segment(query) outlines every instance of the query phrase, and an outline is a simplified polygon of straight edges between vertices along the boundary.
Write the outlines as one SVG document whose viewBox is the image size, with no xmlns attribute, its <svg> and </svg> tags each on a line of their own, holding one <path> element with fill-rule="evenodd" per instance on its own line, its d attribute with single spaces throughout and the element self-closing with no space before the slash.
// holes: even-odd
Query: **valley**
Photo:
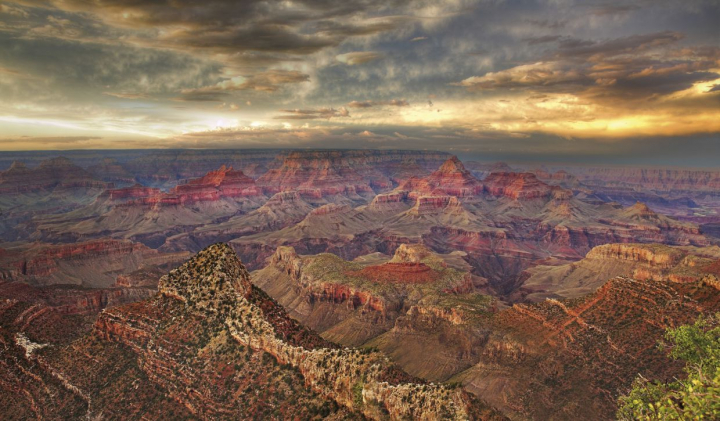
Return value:
<svg viewBox="0 0 720 421">
<path fill-rule="evenodd" d="M 281 151 L 251 150 L 246 152 L 166 151 L 155 155 L 75 152 L 68 158 L 35 158 L 9 163 L 0 173 L 0 209 L 5 217 L 0 229 L 0 313 L 4 380 L 0 392 L 17 403 L 2 408 L 10 414 L 43 418 L 93 416 L 127 409 L 132 417 L 155 419 L 164 414 L 193 418 L 274 417 L 369 419 L 609 419 L 637 375 L 666 382 L 682 370 L 655 346 L 665 329 L 692 322 L 699 315 L 720 311 L 720 239 L 712 228 L 716 210 L 711 172 L 671 173 L 680 187 L 654 172 L 605 172 L 592 168 L 529 167 L 467 161 L 443 152 L 342 150 Z"/>
</svg>

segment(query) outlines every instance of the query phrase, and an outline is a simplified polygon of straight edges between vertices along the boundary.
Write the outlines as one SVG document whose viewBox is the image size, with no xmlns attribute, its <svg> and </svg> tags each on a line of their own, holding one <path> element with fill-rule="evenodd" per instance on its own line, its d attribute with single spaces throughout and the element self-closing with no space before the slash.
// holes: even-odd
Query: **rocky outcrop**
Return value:
<svg viewBox="0 0 720 421">
<path fill-rule="evenodd" d="M 482 184 L 464 167 L 462 163 L 456 156 L 449 159 L 436 171 L 424 178 L 413 177 L 401 185 L 398 189 L 410 192 L 408 197 L 415 198 L 421 195 L 439 195 L 461 197 L 466 197 L 475 195 L 482 191 Z"/>
<path fill-rule="evenodd" d="M 372 195 L 374 192 L 372 184 L 381 189 L 391 187 L 391 182 L 378 174 L 372 179 L 365 178 L 361 173 L 357 171 L 365 160 L 362 156 L 358 157 L 341 151 L 311 151 L 309 152 L 292 152 L 284 160 L 282 166 L 276 169 L 272 169 L 257 180 L 259 186 L 271 193 L 290 190 L 298 191 L 301 195 L 311 198 L 319 198 L 341 194 L 346 195 Z"/>
<path fill-rule="evenodd" d="M 720 256 L 720 250 L 714 247 L 697 248 L 693 247 L 672 247 L 659 244 L 646 244 L 628 243 L 626 244 L 608 244 L 595 247 L 580 261 L 552 266 L 540 265 L 527 270 L 522 274 L 523 282 L 519 296 L 526 300 L 537 301 L 550 297 L 561 298 L 576 298 L 593 292 L 611 278 L 622 276 L 644 281 L 687 283 L 697 282 L 715 275 L 713 265 Z"/>
<path fill-rule="evenodd" d="M 484 191 L 493 196 L 500 197 L 507 197 L 516 200 L 527 200 L 552 197 L 559 198 L 569 198 L 573 194 L 558 187 L 552 187 L 544 183 L 537 178 L 535 174 L 529 173 L 500 172 L 498 173 L 492 173 L 483 180 L 484 187 Z"/>
<path fill-rule="evenodd" d="M 419 216 L 423 215 L 443 213 L 454 214 L 462 214 L 464 210 L 458 198 L 453 196 L 419 196 L 416 198 L 415 205 L 407 212 L 410 214 Z"/>
<path fill-rule="evenodd" d="M 139 184 L 134 184 L 133 186 L 115 189 L 108 189 L 99 197 L 100 199 L 106 197 L 113 201 L 134 201 L 138 202 L 144 199 L 161 195 L 162 193 L 160 189 L 143 186 Z"/>
<path fill-rule="evenodd" d="M 142 267 L 166 267 L 187 257 L 188 253 L 161 253 L 141 244 L 126 240 L 116 240 L 104 239 L 100 240 L 60 245 L 38 244 L 23 246 L 7 250 L 0 257 L 3 266 L 0 270 L 0 280 L 9 281 L 21 281 L 39 285 L 58 284 L 80 284 L 93 287 L 108 287 L 114 283 L 116 275 L 132 272 Z"/>
<path fill-rule="evenodd" d="M 171 190 L 170 194 L 175 194 L 181 198 L 181 202 L 191 201 L 214 200 L 224 197 L 231 198 L 257 196 L 262 194 L 261 190 L 255 186 L 255 181 L 251 178 L 244 175 L 242 171 L 235 170 L 231 167 L 227 167 L 223 164 L 218 170 L 209 172 L 203 177 L 196 179 L 192 179 L 180 184 Z"/>
<path fill-rule="evenodd" d="M 338 349 L 317 338 L 287 317 L 281 309 L 263 298 L 264 294 L 250 284 L 248 274 L 229 246 L 216 245 L 204 250 L 180 268 L 173 271 L 161 280 L 159 292 L 162 297 L 183 303 L 188 312 L 204 316 L 212 323 L 221 323 L 237 343 L 271 354 L 280 362 L 298 368 L 308 386 L 346 407 L 375 419 L 399 419 L 407 417 L 415 419 L 469 419 L 474 410 L 472 399 L 459 389 L 450 389 L 443 385 L 413 383 L 409 377 L 398 371 L 386 357 L 379 353 L 350 349 Z M 97 333 L 107 339 L 123 342 L 139 353 L 145 353 L 153 333 L 153 324 L 127 320 L 121 308 L 103 314 L 96 324 Z"/>
<path fill-rule="evenodd" d="M 663 269 L 667 269 L 677 265 L 686 254 L 680 249 L 655 245 L 625 244 L 610 244 L 593 248 L 586 257 L 590 259 L 615 259 L 646 264 Z"/>
<path fill-rule="evenodd" d="M 408 196 L 409 192 L 401 190 L 388 193 L 380 194 L 374 197 L 370 204 L 368 205 L 368 209 L 377 212 L 398 212 L 408 208 Z"/>
</svg>

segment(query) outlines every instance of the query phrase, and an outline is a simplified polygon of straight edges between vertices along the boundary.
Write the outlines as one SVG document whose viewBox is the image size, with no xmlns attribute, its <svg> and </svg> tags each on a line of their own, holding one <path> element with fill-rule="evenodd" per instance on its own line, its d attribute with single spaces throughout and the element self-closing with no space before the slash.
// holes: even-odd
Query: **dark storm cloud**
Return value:
<svg viewBox="0 0 720 421">
<path fill-rule="evenodd" d="M 608 4 L 595 7 L 592 12 L 593 14 L 598 16 L 619 15 L 625 14 L 640 9 L 640 7 L 636 5 L 628 4 Z"/>
<path fill-rule="evenodd" d="M 407 5 L 410 1 L 386 1 L 372 0 L 349 2 L 337 2 L 318 0 L 300 0 L 292 3 L 264 0 L 220 1 L 161 0 L 152 2 L 109 0 L 82 1 L 75 0 L 49 1 L 45 4 L 67 12 L 79 12 L 93 16 L 111 27 L 155 32 L 156 36 L 146 39 L 138 36 L 134 41 L 159 46 L 196 49 L 210 52 L 227 54 L 250 51 L 304 55 L 311 54 L 324 48 L 337 45 L 348 37 L 383 32 L 395 29 L 410 18 L 401 16 L 377 17 L 362 17 L 369 12 L 373 13 Z M 62 29 L 62 25 L 56 25 L 52 30 L 57 32 Z M 38 5 L 32 1 L 25 4 Z"/>
<path fill-rule="evenodd" d="M 692 49 L 675 47 L 685 36 L 677 32 L 665 31 L 656 33 L 637 35 L 595 42 L 587 40 L 570 39 L 562 40 L 556 50 L 548 55 L 541 61 L 520 65 L 496 72 L 490 72 L 480 77 L 468 78 L 458 84 L 472 90 L 526 89 L 534 91 L 572 93 L 599 101 L 606 100 L 612 101 L 621 98 L 628 101 L 640 101 L 688 89 L 695 83 L 717 79 L 720 75 L 716 71 L 719 67 L 718 52 L 711 48 Z"/>
<path fill-rule="evenodd" d="M 25 0 L 0 3 L 0 132 L 55 134 L 72 125 L 71 135 L 92 133 L 98 127 L 164 138 L 158 146 L 225 147 L 241 146 L 376 147 L 443 148 L 481 153 L 572 157 L 632 153 L 624 142 L 596 142 L 603 137 L 639 142 L 640 135 L 668 136 L 720 132 L 719 43 L 720 4 L 715 1 L 633 0 L 539 0 L 523 1 L 469 0 L 397 0 L 194 1 L 186 0 Z M 678 152 L 660 142 L 657 150 Z M 232 125 L 239 129 L 214 130 Z"/>
<path fill-rule="evenodd" d="M 623 37 L 600 42 L 596 42 L 588 40 L 577 40 L 571 39 L 561 43 L 557 52 L 557 57 L 587 57 L 597 55 L 612 55 L 638 53 L 654 48 L 676 43 L 685 37 L 682 33 L 670 31 L 661 32 Z"/>
<path fill-rule="evenodd" d="M 532 37 L 524 38 L 523 40 L 527 42 L 530 45 L 536 45 L 540 44 L 553 42 L 558 40 L 563 37 L 559 35 L 545 35 L 547 36 Z"/>
</svg>

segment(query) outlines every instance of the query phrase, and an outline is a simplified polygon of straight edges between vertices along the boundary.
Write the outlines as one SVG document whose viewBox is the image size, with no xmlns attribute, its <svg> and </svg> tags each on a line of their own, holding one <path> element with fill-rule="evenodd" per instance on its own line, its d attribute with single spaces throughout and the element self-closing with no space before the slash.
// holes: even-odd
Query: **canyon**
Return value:
<svg viewBox="0 0 720 421">
<path fill-rule="evenodd" d="M 443 152 L 380 150 L 313 150 L 165 151 L 69 151 L 65 158 L 52 153 L 0 153 L 0 337 L 2 349 L 1 411 L 15 417 L 66 418 L 109 416 L 127 411 L 130 417 L 156 419 L 168 414 L 184 418 L 245 418 L 369 419 L 607 419 L 613 417 L 617 397 L 628 389 L 636 376 L 665 381 L 681 374 L 680 367 L 655 346 L 665 330 L 720 309 L 720 231 L 714 170 L 567 166 L 471 162 Z"/>
</svg>

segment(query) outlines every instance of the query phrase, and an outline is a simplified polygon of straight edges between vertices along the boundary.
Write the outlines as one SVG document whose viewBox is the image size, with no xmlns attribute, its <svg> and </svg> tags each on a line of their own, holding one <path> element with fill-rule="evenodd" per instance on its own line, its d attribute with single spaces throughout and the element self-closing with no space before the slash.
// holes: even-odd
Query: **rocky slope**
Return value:
<svg viewBox="0 0 720 421">
<path fill-rule="evenodd" d="M 657 242 L 675 245 L 708 246 L 709 241 L 695 224 L 675 220 L 653 211 L 644 204 L 636 204 L 627 208 L 614 203 L 591 202 L 575 197 L 571 190 L 546 184 L 530 173 L 492 173 L 482 182 L 475 179 L 456 158 L 446 161 L 439 170 L 423 178 L 411 178 L 391 192 L 378 194 L 368 205 L 338 207 L 323 217 L 314 217 L 312 212 L 298 224 L 272 232 L 259 233 L 231 240 L 232 244 L 251 268 L 262 267 L 278 246 L 293 246 L 301 255 L 328 252 L 350 259 L 377 251 L 391 253 L 402 243 L 422 243 L 441 253 L 462 250 L 478 275 L 488 278 L 500 295 L 512 293 L 519 285 L 522 271 L 549 257 L 580 260 L 593 246 L 621 242 Z"/>
<path fill-rule="evenodd" d="M 679 283 L 665 280 L 641 280 L 620 277 L 609 280 L 593 294 L 573 300 L 549 300 L 533 305 L 518 304 L 487 319 L 480 325 L 492 332 L 481 351 L 480 363 L 455 376 L 453 380 L 461 381 L 467 389 L 518 418 L 541 419 L 610 419 L 614 417 L 617 396 L 626 392 L 638 373 L 649 379 L 665 381 L 681 374 L 681 366 L 668 358 L 666 352 L 657 348 L 657 341 L 661 339 L 666 328 L 691 323 L 698 315 L 720 311 L 720 297 L 716 284 L 702 280 Z"/>
<path fill-rule="evenodd" d="M 18 361 L 3 353 L 3 358 L 11 363 L 1 367 L 8 372 L 22 371 L 23 367 L 33 365 L 26 394 L 18 393 L 19 376 L 12 377 L 1 390 L 8 413 L 26 417 L 34 412 L 48 416 L 124 416 L 156 418 L 162 413 L 174 417 L 207 418 L 288 418 L 316 419 L 322 417 L 345 419 L 361 414 L 372 419 L 503 419 L 499 415 L 462 390 L 416 380 L 401 371 L 379 352 L 342 348 L 326 341 L 288 317 L 274 301 L 250 283 L 249 275 L 230 247 L 219 244 L 205 249 L 184 265 L 162 278 L 158 294 L 151 299 L 104 311 L 94 324 L 93 332 L 71 343 L 43 346 L 33 334 L 17 331 L 13 324 L 1 333 L 17 334 L 17 341 L 5 343 Z M 11 320 L 16 311 L 2 320 Z"/>
<path fill-rule="evenodd" d="M 665 327 L 691 322 L 698 314 L 720 310 L 720 262 L 720 251 L 715 247 L 674 247 L 640 244 L 611 244 L 596 248 L 557 283 L 559 291 L 572 291 L 565 296 L 578 298 L 546 301 L 536 304 L 518 304 L 505 310 L 489 297 L 445 288 L 425 295 L 418 289 L 399 300 L 398 289 L 432 285 L 438 279 L 413 264 L 438 257 L 426 248 L 401 246 L 389 262 L 375 253 L 349 262 L 327 255 L 299 256 L 290 248 L 279 248 L 267 267 L 254 273 L 253 279 L 288 309 L 291 316 L 316 328 L 324 337 L 379 348 L 411 374 L 431 380 L 461 381 L 467 389 L 519 419 L 608 419 L 614 416 L 616 397 L 628 387 L 638 373 L 650 378 L 666 379 L 679 374 L 681 367 L 673 363 L 655 345 L 662 337 Z M 464 262 L 460 253 L 439 260 L 459 270 Z M 402 265 L 387 271 L 377 269 L 388 264 Z M 580 286 L 572 285 L 579 278 Z"/>
<path fill-rule="evenodd" d="M 459 254 L 439 256 L 423 246 L 402 244 L 391 259 L 377 253 L 348 262 L 330 254 L 299 257 L 291 247 L 280 247 L 265 268 L 253 273 L 253 282 L 266 291 L 284 307 L 293 318 L 321 333 L 323 337 L 343 345 L 356 346 L 364 344 L 377 347 L 394 357 L 412 374 L 433 380 L 445 380 L 451 375 L 477 362 L 468 346 L 477 340 L 476 333 L 462 330 L 468 325 L 462 319 L 468 316 L 460 309 L 468 303 L 474 303 L 473 311 L 492 311 L 493 299 L 479 292 L 486 288 L 486 281 L 469 273 L 470 269 Z M 409 329 L 406 324 L 417 317 L 419 313 L 429 325 L 424 328 Z M 447 326 L 443 334 L 441 326 Z"/>
<path fill-rule="evenodd" d="M 22 224 L 34 217 L 40 215 L 66 212 L 90 203 L 109 185 L 97 179 L 80 167 L 75 165 L 66 158 L 60 157 L 41 161 L 37 167 L 31 168 L 16 160 L 6 171 L 0 171 L 0 212 L 2 216 L 0 223 L 0 241 L 26 240 L 30 233 Z"/>
<path fill-rule="evenodd" d="M 422 178 L 414 177 L 403 183 L 398 189 L 404 191 L 410 192 L 408 197 L 413 198 L 421 195 L 446 195 L 458 197 L 472 196 L 477 194 L 482 191 L 482 185 L 463 165 L 457 157 L 454 156 L 443 163 L 438 170 L 427 176 Z"/>
<path fill-rule="evenodd" d="M 99 196 L 93 203 L 69 213 L 38 218 L 34 222 L 35 236 L 47 240 L 62 238 L 75 241 L 109 235 L 139 241 L 154 248 L 163 244 L 168 237 L 206 225 L 222 222 L 234 216 L 257 208 L 267 199 L 252 179 L 229 167 L 221 166 L 219 170 L 211 171 L 202 177 L 184 182 L 165 193 L 156 188 L 138 185 L 117 189 L 109 189 Z"/>
<path fill-rule="evenodd" d="M 584 259 L 572 263 L 556 262 L 560 265 L 538 265 L 523 272 L 523 284 L 516 297 L 537 302 L 545 298 L 575 298 L 591 293 L 604 284 L 607 279 L 624 276 L 639 280 L 667 280 L 673 282 L 697 282 L 701 280 L 710 281 L 716 274 L 714 269 L 720 257 L 720 250 L 717 246 L 709 247 L 672 247 L 659 244 L 609 244 L 593 248 Z"/>
<path fill-rule="evenodd" d="M 86 188 L 104 188 L 106 184 L 93 178 L 91 174 L 64 157 L 59 157 L 43 161 L 35 168 L 29 168 L 20 162 L 14 162 L 10 168 L 0 173 L 0 194 L 18 194 L 57 189 Z"/>
<path fill-rule="evenodd" d="M 127 274 L 143 268 L 169 268 L 187 258 L 188 254 L 184 252 L 172 253 L 162 253 L 140 244 L 125 240 L 102 239 L 88 242 L 59 245 L 36 243 L 0 249 L 0 282 L 22 282 L 35 285 L 71 284 L 93 287 L 108 287 L 114 284 L 118 275 Z"/>
</svg>

